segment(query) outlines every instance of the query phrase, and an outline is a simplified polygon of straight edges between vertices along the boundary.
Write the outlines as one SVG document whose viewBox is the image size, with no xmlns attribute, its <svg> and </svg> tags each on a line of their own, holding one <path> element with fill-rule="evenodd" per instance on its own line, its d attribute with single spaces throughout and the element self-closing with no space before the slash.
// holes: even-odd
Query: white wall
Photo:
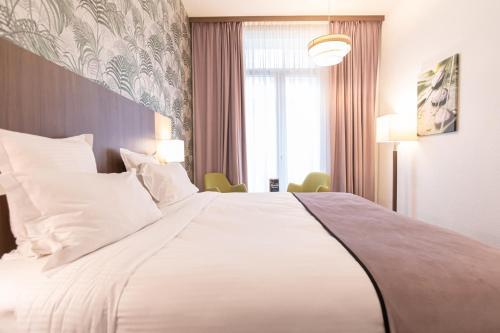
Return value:
<svg viewBox="0 0 500 333">
<path fill-rule="evenodd" d="M 500 0 L 403 0 L 388 13 L 384 21 L 380 77 L 380 98 L 379 113 L 406 112 L 416 113 L 416 85 L 418 74 L 422 71 L 432 68 L 435 63 L 456 53 L 460 53 L 460 97 L 457 133 L 420 138 L 417 144 L 401 147 L 399 173 L 399 204 L 401 212 L 430 223 L 452 229 L 493 245 L 500 246 L 500 17 Z M 389 208 L 391 202 L 392 147 L 388 145 L 379 145 L 378 186 L 378 201 Z"/>
</svg>

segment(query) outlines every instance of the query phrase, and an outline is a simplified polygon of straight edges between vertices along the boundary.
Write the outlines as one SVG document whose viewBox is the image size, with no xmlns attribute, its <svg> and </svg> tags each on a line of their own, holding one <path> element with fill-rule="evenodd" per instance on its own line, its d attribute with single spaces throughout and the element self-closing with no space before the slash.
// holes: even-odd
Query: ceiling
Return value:
<svg viewBox="0 0 500 333">
<path fill-rule="evenodd" d="M 190 17 L 209 16 L 278 16 L 301 15 L 384 15 L 400 0 L 182 0 L 183 3 Z"/>
</svg>

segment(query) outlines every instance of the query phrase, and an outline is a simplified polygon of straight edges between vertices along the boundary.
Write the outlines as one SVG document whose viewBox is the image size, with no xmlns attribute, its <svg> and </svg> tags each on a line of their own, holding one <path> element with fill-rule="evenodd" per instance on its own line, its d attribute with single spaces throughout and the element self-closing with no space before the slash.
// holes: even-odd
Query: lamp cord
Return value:
<svg viewBox="0 0 500 333">
<path fill-rule="evenodd" d="M 331 3 L 330 1 L 332 0 L 327 0 L 328 6 L 328 23 L 332 22 L 331 21 Z"/>
</svg>

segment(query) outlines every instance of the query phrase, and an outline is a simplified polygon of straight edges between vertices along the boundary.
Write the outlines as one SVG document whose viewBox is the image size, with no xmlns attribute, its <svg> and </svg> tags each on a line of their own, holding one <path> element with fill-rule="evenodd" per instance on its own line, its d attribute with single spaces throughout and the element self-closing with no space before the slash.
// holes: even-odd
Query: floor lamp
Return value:
<svg viewBox="0 0 500 333">
<path fill-rule="evenodd" d="M 417 138 L 416 133 L 416 118 L 414 115 L 392 114 L 384 115 L 377 118 L 376 135 L 376 139 L 377 143 L 393 143 L 393 164 L 392 197 L 392 207 L 393 211 L 397 212 L 397 184 L 398 178 L 397 174 L 398 164 L 398 148 L 400 142 L 409 141 L 416 141 Z"/>
</svg>

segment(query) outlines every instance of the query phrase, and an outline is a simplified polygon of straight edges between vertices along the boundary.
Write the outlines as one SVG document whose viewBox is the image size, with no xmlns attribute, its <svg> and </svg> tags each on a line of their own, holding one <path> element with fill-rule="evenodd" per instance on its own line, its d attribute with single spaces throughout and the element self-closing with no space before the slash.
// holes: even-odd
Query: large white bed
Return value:
<svg viewBox="0 0 500 333">
<path fill-rule="evenodd" d="M 200 193 L 162 209 L 164 218 L 122 240 L 94 252 L 70 264 L 46 273 L 41 272 L 44 259 L 35 260 L 9 255 L 0 261 L 1 328 L 10 327 L 15 312 L 20 331 L 45 332 L 306 332 L 384 332 L 384 324 L 377 294 L 367 275 L 341 244 L 327 233 L 291 194 L 228 194 Z"/>
<path fill-rule="evenodd" d="M 176 163 L 161 164 L 149 155 L 155 150 L 155 115 L 143 107 L 0 39 L 0 54 L 6 79 L 0 99 L 5 96 L 0 119 L 0 187 L 4 188 L 6 196 L 0 195 L 0 255 L 15 249 L 0 260 L 0 332 L 175 332 L 265 332 L 442 333 L 500 333 L 500 251 L 455 233 L 402 216 L 361 198 L 346 193 L 289 193 L 236 194 L 198 193 L 183 167 Z M 24 68 L 41 68 L 39 76 Z"/>
</svg>

